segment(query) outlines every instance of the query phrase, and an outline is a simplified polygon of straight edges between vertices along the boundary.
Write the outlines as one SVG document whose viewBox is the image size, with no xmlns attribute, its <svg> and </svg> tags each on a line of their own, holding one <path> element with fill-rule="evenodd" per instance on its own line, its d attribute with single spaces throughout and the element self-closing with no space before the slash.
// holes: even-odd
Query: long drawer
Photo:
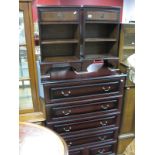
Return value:
<svg viewBox="0 0 155 155">
<path fill-rule="evenodd" d="M 96 147 L 90 149 L 90 154 L 88 155 L 102 155 L 100 154 L 108 155 L 114 152 L 113 150 L 115 149 L 113 149 L 114 145 L 110 144 L 112 145 L 108 144 L 110 145 L 107 145 Z"/>
<path fill-rule="evenodd" d="M 118 81 L 114 81 L 116 82 L 103 83 L 88 85 L 84 85 L 68 87 L 55 88 L 51 88 L 49 91 L 50 95 L 50 99 L 64 98 L 71 97 L 82 96 L 94 94 L 97 94 L 110 93 L 119 91 L 119 83 Z"/>
<path fill-rule="evenodd" d="M 104 141 L 104 143 L 115 139 L 116 137 L 116 135 L 117 131 L 113 130 L 106 132 L 102 130 L 100 130 L 98 131 L 91 132 L 88 134 L 89 133 L 85 133 L 85 135 L 83 135 L 79 136 L 81 135 L 76 136 L 78 135 L 74 135 L 67 137 L 69 136 L 63 136 L 63 137 L 65 140 L 68 146 L 71 147 L 79 145 L 88 144 L 88 143 L 101 142 L 103 143 Z"/>
<path fill-rule="evenodd" d="M 89 80 L 71 81 L 73 80 L 67 81 L 60 81 L 53 83 L 47 83 L 43 84 L 44 88 L 45 100 L 46 104 L 49 104 L 59 102 L 60 100 L 63 102 L 68 101 L 82 100 L 87 97 L 92 98 L 92 99 L 102 95 L 105 97 L 110 96 L 119 95 L 123 93 L 123 90 L 124 78 L 109 78 L 107 79 L 99 79 Z"/>
<path fill-rule="evenodd" d="M 94 20 L 105 21 L 103 20 L 110 21 L 119 21 L 119 12 L 111 11 L 87 11 L 86 14 L 86 20 Z"/>
<path fill-rule="evenodd" d="M 41 12 L 41 13 L 40 17 L 41 16 L 40 20 L 46 22 L 52 21 L 50 22 L 58 21 L 62 21 L 60 22 L 65 21 L 78 21 L 79 19 L 79 12 L 77 10 L 73 10 L 63 11 L 64 10 L 60 11 L 56 11 L 52 10 L 54 11 L 45 11 Z"/>
<path fill-rule="evenodd" d="M 101 143 L 89 145 L 81 146 L 83 147 L 78 147 L 74 149 L 70 149 L 69 151 L 69 155 L 83 155 L 85 154 L 83 150 L 84 147 L 85 149 L 87 153 L 87 154 L 92 155 L 103 155 L 101 154 L 106 155 L 115 155 L 116 147 L 116 141 L 117 140 L 106 143 Z"/>
<path fill-rule="evenodd" d="M 119 90 L 119 82 L 115 81 L 117 82 L 102 83 L 98 84 L 86 85 L 77 86 L 69 87 L 55 88 L 51 88 L 50 92 L 50 96 L 51 100 L 53 98 L 62 98 L 71 97 L 75 97 L 80 95 L 81 96 L 93 94 L 110 93 L 115 92 Z"/>
<path fill-rule="evenodd" d="M 102 111 L 107 113 L 108 112 L 116 111 L 120 111 L 120 107 L 119 104 L 121 97 L 114 97 L 110 99 L 99 99 L 94 101 L 92 100 L 83 100 L 68 102 L 64 103 L 63 101 L 62 103 L 50 104 L 46 105 L 47 119 L 48 120 L 50 120 L 55 117 L 66 117 L 67 119 L 67 116 L 75 115 L 80 114 L 84 114 L 93 112 Z"/>
<path fill-rule="evenodd" d="M 75 121 L 73 121 L 69 123 L 65 123 L 51 122 L 47 122 L 46 126 L 54 130 L 59 133 L 64 133 L 68 132 L 77 131 L 81 130 L 82 133 L 82 130 L 93 128 L 100 128 L 100 127 L 104 129 L 104 128 L 108 128 L 115 127 L 117 123 L 117 121 L 118 115 L 113 115 L 115 116 L 104 117 L 96 118 L 92 119 L 91 117 L 87 119 L 83 120 L 78 119 L 80 120 L 73 122 Z"/>
</svg>

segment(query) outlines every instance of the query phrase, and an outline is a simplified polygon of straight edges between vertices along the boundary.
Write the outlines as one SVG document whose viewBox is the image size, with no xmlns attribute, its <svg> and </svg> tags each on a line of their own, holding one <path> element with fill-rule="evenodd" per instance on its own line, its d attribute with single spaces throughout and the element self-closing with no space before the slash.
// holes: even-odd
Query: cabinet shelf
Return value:
<svg viewBox="0 0 155 155">
<path fill-rule="evenodd" d="M 84 41 L 87 42 L 114 42 L 118 40 L 114 38 L 113 38 L 85 38 Z"/>
<path fill-rule="evenodd" d="M 126 50 L 135 50 L 135 47 L 133 46 L 124 46 L 123 49 Z"/>
<path fill-rule="evenodd" d="M 113 56 L 109 54 L 87 54 L 85 57 L 85 59 L 90 60 L 97 59 L 101 59 L 108 60 L 113 59 L 117 60 L 120 59 L 116 56 Z"/>
<path fill-rule="evenodd" d="M 61 56 L 57 57 L 48 57 L 43 60 L 46 62 L 66 62 L 73 61 L 77 61 L 80 59 L 78 57 L 74 56 Z"/>
<path fill-rule="evenodd" d="M 28 45 L 26 44 L 19 44 L 19 47 L 26 47 Z"/>
<path fill-rule="evenodd" d="M 65 39 L 59 40 L 61 39 L 57 40 L 47 40 L 41 41 L 42 46 L 43 45 L 50 44 L 62 44 L 72 43 L 76 43 L 80 42 L 76 39 Z"/>
<path fill-rule="evenodd" d="M 55 24 L 79 24 L 79 22 L 77 21 L 73 21 L 67 22 L 69 21 L 62 21 L 64 22 L 60 21 L 62 22 L 40 22 L 38 23 L 42 25 L 46 25 L 50 24 L 48 25 Z"/>
<path fill-rule="evenodd" d="M 101 24 L 105 23 L 110 24 L 119 24 L 119 22 L 117 20 L 116 22 L 112 21 L 103 21 L 105 20 L 101 21 L 93 20 L 95 21 L 85 21 L 85 23 L 95 23 L 100 24 L 101 22 Z"/>
</svg>

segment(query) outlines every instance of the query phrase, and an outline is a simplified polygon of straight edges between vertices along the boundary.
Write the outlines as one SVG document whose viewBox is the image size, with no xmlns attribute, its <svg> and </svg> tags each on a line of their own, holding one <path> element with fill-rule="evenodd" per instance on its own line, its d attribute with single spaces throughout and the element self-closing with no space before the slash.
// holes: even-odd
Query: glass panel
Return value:
<svg viewBox="0 0 155 155">
<path fill-rule="evenodd" d="M 123 59 L 122 57 L 122 59 L 123 63 L 127 64 L 127 60 L 129 57 L 130 56 L 134 54 L 135 52 L 135 50 L 133 49 L 128 49 L 130 50 L 124 49 Z"/>
<path fill-rule="evenodd" d="M 22 11 L 20 11 L 19 14 L 19 109 L 22 110 L 33 109 L 33 104 L 31 90 L 31 86 L 29 74 L 28 62 L 27 53 L 26 41 L 25 37 L 24 20 L 24 15 Z"/>
<path fill-rule="evenodd" d="M 29 78 L 29 71 L 28 66 L 27 55 L 27 51 L 26 46 L 22 46 L 20 47 L 19 48 L 19 78 Z"/>
<path fill-rule="evenodd" d="M 122 62 L 126 64 L 127 64 L 127 60 L 129 57 L 130 56 L 134 54 L 135 52 L 135 25 L 133 24 L 128 24 L 123 26 L 124 28 L 124 44 L 123 49 Z"/>
<path fill-rule="evenodd" d="M 23 81 L 19 81 L 19 101 L 20 105 L 19 103 L 19 108 L 20 110 L 33 109 L 32 99 L 31 92 L 30 81 L 28 80 L 21 80 Z"/>
<path fill-rule="evenodd" d="M 22 44 L 26 44 L 25 37 L 24 23 L 24 15 L 22 11 L 20 11 L 19 14 L 19 44 L 21 45 Z"/>
</svg>

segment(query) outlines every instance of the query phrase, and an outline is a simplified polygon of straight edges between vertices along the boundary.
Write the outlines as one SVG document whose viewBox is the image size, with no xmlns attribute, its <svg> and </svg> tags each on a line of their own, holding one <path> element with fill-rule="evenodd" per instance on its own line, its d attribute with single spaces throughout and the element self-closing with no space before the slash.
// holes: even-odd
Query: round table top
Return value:
<svg viewBox="0 0 155 155">
<path fill-rule="evenodd" d="M 33 154 L 40 155 L 68 155 L 68 150 L 67 146 L 65 142 L 58 134 L 53 131 L 48 129 L 45 127 L 31 123 L 21 122 L 19 124 L 19 139 L 20 155 L 35 155 Z"/>
</svg>

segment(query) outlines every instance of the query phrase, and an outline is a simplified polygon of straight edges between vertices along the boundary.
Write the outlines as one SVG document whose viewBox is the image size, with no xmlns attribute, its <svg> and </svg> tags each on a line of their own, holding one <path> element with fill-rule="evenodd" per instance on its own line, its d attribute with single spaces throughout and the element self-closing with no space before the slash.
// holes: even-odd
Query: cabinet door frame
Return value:
<svg viewBox="0 0 155 155">
<path fill-rule="evenodd" d="M 22 11 L 24 16 L 24 25 L 25 37 L 27 53 L 28 66 L 29 72 L 30 81 L 31 89 L 32 99 L 33 105 L 33 109 L 23 110 L 19 110 L 20 115 L 21 114 L 32 113 L 39 112 L 40 110 L 40 104 L 38 91 L 38 87 L 37 83 L 38 83 L 37 77 L 37 73 L 35 61 L 35 55 L 34 44 L 33 27 L 32 14 L 32 10 L 31 1 L 23 1 L 21 0 L 19 3 L 19 11 Z"/>
</svg>

